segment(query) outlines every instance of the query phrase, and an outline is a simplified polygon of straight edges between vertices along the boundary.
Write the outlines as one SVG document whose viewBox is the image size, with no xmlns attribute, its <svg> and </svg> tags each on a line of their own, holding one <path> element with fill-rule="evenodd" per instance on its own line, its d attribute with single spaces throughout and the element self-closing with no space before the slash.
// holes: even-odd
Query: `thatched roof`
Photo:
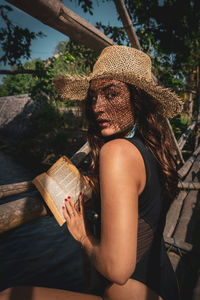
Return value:
<svg viewBox="0 0 200 300">
<path fill-rule="evenodd" d="M 34 110 L 38 107 L 38 103 L 37 102 L 32 100 L 28 94 L 25 94 L 21 95 L 1 97 L 0 98 L 0 132 L 5 135 L 12 138 L 18 138 L 22 136 L 26 131 L 30 122 L 30 118 Z"/>
</svg>

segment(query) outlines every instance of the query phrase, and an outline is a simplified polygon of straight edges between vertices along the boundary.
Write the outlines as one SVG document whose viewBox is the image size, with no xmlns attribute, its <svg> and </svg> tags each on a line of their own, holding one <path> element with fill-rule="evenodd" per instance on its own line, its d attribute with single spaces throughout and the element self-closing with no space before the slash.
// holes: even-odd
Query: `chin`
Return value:
<svg viewBox="0 0 200 300">
<path fill-rule="evenodd" d="M 122 137 L 126 135 L 125 132 L 120 129 L 110 127 L 108 128 L 103 128 L 101 131 L 101 135 L 106 138 L 107 137 L 115 138 L 120 137 Z"/>
<path fill-rule="evenodd" d="M 108 137 L 113 135 L 117 133 L 117 130 L 115 130 L 112 128 L 103 128 L 101 131 L 101 135 L 104 137 Z"/>
</svg>

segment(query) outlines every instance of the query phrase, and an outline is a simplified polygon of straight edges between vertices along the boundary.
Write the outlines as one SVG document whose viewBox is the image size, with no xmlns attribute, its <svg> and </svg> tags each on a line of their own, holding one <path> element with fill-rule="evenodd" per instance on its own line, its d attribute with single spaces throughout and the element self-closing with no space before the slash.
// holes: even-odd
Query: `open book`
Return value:
<svg viewBox="0 0 200 300">
<path fill-rule="evenodd" d="M 47 204 L 49 208 L 55 217 L 60 226 L 64 225 L 65 220 L 63 216 L 62 208 L 65 204 L 65 200 L 69 195 L 77 203 L 80 192 L 82 192 L 88 199 L 91 198 L 91 187 L 83 176 L 76 167 L 66 156 L 63 156 L 55 162 L 47 172 L 41 174 L 34 178 L 33 183 L 39 191 Z"/>
</svg>

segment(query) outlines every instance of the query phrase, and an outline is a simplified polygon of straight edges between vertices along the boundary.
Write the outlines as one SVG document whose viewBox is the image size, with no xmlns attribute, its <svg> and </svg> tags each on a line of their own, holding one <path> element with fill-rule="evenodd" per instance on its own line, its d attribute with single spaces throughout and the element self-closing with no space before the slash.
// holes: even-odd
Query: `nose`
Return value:
<svg viewBox="0 0 200 300">
<path fill-rule="evenodd" d="M 105 100 L 103 96 L 99 94 L 98 94 L 97 98 L 94 104 L 93 105 L 93 110 L 95 114 L 97 114 L 103 112 L 104 112 L 105 106 Z"/>
</svg>

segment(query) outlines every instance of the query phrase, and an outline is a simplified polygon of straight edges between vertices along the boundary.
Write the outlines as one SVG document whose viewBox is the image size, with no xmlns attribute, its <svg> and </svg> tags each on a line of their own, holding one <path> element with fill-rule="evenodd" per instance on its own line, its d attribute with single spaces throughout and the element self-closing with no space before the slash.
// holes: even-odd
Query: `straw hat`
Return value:
<svg viewBox="0 0 200 300">
<path fill-rule="evenodd" d="M 180 98 L 168 88 L 164 88 L 154 83 L 151 77 L 151 60 L 149 56 L 137 49 L 124 46 L 112 45 L 114 46 L 109 46 L 103 49 L 93 68 L 93 71 L 91 75 L 86 77 L 74 76 L 66 75 L 53 80 L 54 85 L 61 97 L 73 100 L 84 100 L 87 96 L 89 86 L 91 79 L 96 79 L 105 78 L 118 80 L 127 83 L 131 84 L 139 88 L 159 102 L 159 113 L 167 117 L 173 117 L 181 112 L 183 104 Z"/>
</svg>

